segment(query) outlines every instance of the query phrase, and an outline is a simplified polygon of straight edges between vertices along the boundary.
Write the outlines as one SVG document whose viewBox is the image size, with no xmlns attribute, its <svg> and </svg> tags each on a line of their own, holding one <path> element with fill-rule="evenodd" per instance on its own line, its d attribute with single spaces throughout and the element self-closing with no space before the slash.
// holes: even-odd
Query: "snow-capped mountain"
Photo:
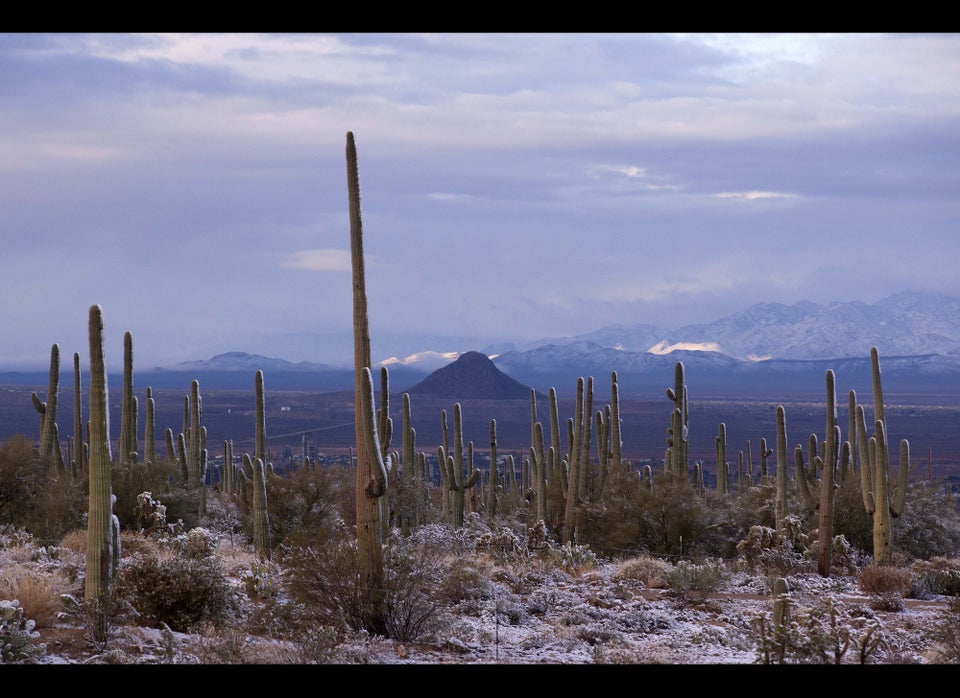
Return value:
<svg viewBox="0 0 960 698">
<path fill-rule="evenodd" d="M 882 353 L 890 355 L 940 354 L 960 358 L 960 298 L 939 295 L 905 292 L 892 295 L 872 304 L 852 302 L 823 305 L 805 301 L 794 304 L 762 303 L 710 323 L 689 325 L 673 330 L 663 330 L 647 325 L 614 325 L 573 337 L 569 341 L 590 340 L 604 347 L 617 347 L 630 351 L 662 351 L 667 347 L 690 348 L 720 352 L 742 360 L 787 359 L 820 359 L 863 355 L 872 346 L 878 346 Z"/>
</svg>

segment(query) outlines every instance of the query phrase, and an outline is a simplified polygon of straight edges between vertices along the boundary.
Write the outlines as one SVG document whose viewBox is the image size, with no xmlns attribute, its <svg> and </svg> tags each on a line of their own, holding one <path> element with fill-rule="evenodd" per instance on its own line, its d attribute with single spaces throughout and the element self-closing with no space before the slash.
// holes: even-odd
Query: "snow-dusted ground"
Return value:
<svg viewBox="0 0 960 698">
<path fill-rule="evenodd" d="M 587 664 L 658 664 L 715 665 L 760 663 L 754 622 L 760 615 L 773 613 L 773 598 L 769 591 L 770 580 L 765 575 L 730 571 L 720 586 L 704 598 L 676 599 L 668 591 L 618 576 L 616 562 L 601 562 L 596 568 L 574 576 L 555 569 L 519 594 L 497 581 L 487 597 L 449 608 L 450 622 L 429 641 L 405 643 L 354 635 L 321 659 L 305 656 L 295 644 L 257 635 L 255 628 L 245 627 L 240 633 L 209 633 L 193 635 L 132 626 L 114 628 L 106 646 L 93 646 L 81 625 L 62 622 L 39 630 L 38 642 L 46 643 L 46 653 L 33 661 L 39 664 L 286 664 L 329 663 L 346 665 Z M 813 573 L 788 577 L 796 616 L 830 598 L 840 612 L 852 642 L 841 663 L 858 664 L 856 648 L 869 625 L 880 629 L 886 642 L 869 657 L 869 664 L 927 664 L 940 662 L 929 632 L 949 603 L 949 598 L 904 599 L 902 610 L 873 610 L 870 597 L 859 591 L 855 577 L 822 578 Z M 236 574 L 246 568 L 249 558 L 234 553 L 227 566 Z"/>
</svg>

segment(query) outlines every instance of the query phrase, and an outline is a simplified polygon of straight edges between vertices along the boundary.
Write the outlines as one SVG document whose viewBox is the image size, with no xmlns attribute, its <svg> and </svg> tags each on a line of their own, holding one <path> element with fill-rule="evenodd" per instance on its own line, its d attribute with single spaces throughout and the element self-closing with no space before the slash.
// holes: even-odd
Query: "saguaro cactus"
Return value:
<svg viewBox="0 0 960 698">
<path fill-rule="evenodd" d="M 269 521 L 267 509 L 267 496 L 265 467 L 262 459 L 258 457 L 251 460 L 249 454 L 244 453 L 243 458 L 243 464 L 251 473 L 250 484 L 252 488 L 251 493 L 251 510 L 254 550 L 258 560 L 262 562 L 270 559 L 271 555 L 269 532 Z"/>
<path fill-rule="evenodd" d="M 80 357 L 79 353 L 74 353 L 74 426 L 73 459 L 72 470 L 76 472 L 86 468 L 86 464 L 83 457 L 84 449 L 81 390 L 81 378 Z"/>
<path fill-rule="evenodd" d="M 152 393 L 152 387 L 148 386 L 146 389 L 146 409 L 144 439 L 144 464 L 151 465 L 156 462 L 155 421 L 155 400 Z"/>
<path fill-rule="evenodd" d="M 89 309 L 89 348 L 90 352 L 89 491 L 88 533 L 85 579 L 85 599 L 87 603 L 89 629 L 95 642 L 105 642 L 108 634 L 108 604 L 115 567 L 113 562 L 119 557 L 119 537 L 115 537 L 114 517 L 112 511 L 111 471 L 112 467 L 109 436 L 109 406 L 103 344 L 103 326 L 101 306 L 95 305 Z"/>
<path fill-rule="evenodd" d="M 802 449 L 796 452 L 798 490 L 807 505 L 818 511 L 818 572 L 821 576 L 828 577 L 832 566 L 832 554 L 836 473 L 839 460 L 840 427 L 837 423 L 835 376 L 833 370 L 828 369 L 826 373 L 826 426 L 827 432 L 822 456 L 811 451 L 811 466 L 814 470 L 814 476 L 817 471 L 821 472 L 819 496 L 814 496 L 810 489 L 808 476 L 803 463 Z M 811 444 L 815 440 L 815 436 L 811 435 Z"/>
<path fill-rule="evenodd" d="M 775 528 L 778 534 L 784 534 L 784 524 L 787 511 L 787 444 L 785 411 L 783 405 L 778 405 L 776 411 L 776 465 L 775 488 Z"/>
<path fill-rule="evenodd" d="M 119 459 L 123 463 L 135 460 L 137 448 L 136 421 L 136 404 L 133 392 L 133 359 L 132 336 L 128 330 L 124 335 L 124 352 L 121 406 L 121 423 L 119 441 Z"/>
<path fill-rule="evenodd" d="M 874 403 L 874 434 L 867 438 L 865 414 L 862 404 L 856 406 L 858 447 L 863 460 L 861 466 L 861 490 L 865 508 L 873 520 L 873 564 L 878 565 L 890 564 L 891 559 L 892 520 L 903 513 L 909 474 L 909 442 L 905 439 L 901 440 L 898 484 L 893 495 L 890 494 L 888 441 L 884 410 L 878 347 L 871 347 L 872 382 Z"/>
<path fill-rule="evenodd" d="M 673 402 L 673 407 L 668 435 L 665 462 L 665 469 L 672 472 L 678 476 L 687 477 L 689 465 L 688 447 L 689 429 L 688 400 L 684 365 L 681 361 L 675 364 L 675 384 L 672 389 L 668 387 L 666 391 L 667 398 Z"/>
<path fill-rule="evenodd" d="M 450 512 L 451 516 L 451 524 L 456 530 L 463 527 L 467 491 L 474 487 L 480 475 L 480 470 L 474 469 L 468 473 L 465 468 L 463 453 L 464 449 L 462 427 L 462 415 L 460 402 L 453 405 L 453 434 L 454 440 L 453 453 L 446 456 L 447 479 L 447 488 L 450 492 L 451 500 Z"/>
<path fill-rule="evenodd" d="M 33 392 L 31 396 L 34 407 L 40 415 L 40 430 L 39 455 L 44 458 L 53 455 L 53 448 L 59 449 L 59 444 L 55 444 L 56 424 L 60 366 L 60 350 L 58 344 L 53 344 L 51 348 L 48 389 L 45 401 L 41 401 L 37 393 Z"/>
<path fill-rule="evenodd" d="M 365 629 L 385 635 L 384 561 L 382 547 L 382 509 L 379 500 L 387 494 L 387 469 L 382 456 L 373 406 L 369 326 L 368 326 L 360 192 L 356 149 L 353 133 L 348 131 L 346 141 L 348 199 L 352 268 L 355 391 L 356 484 L 356 528 L 358 540 L 358 563 L 361 584 L 366 591 L 362 612 Z"/>
<path fill-rule="evenodd" d="M 489 423 L 490 464 L 486 506 L 486 511 L 488 518 L 492 519 L 498 514 L 498 504 L 504 489 L 502 480 L 499 475 L 498 464 L 496 419 L 491 419 Z"/>
</svg>

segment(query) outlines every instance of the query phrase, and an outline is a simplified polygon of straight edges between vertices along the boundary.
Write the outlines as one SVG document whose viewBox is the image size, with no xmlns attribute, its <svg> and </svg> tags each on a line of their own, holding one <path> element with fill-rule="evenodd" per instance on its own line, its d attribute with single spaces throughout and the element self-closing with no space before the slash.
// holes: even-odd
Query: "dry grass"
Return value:
<svg viewBox="0 0 960 698">
<path fill-rule="evenodd" d="M 672 568 L 669 562 L 648 556 L 641 556 L 621 561 L 613 577 L 613 581 L 633 580 L 642 582 L 647 588 L 660 588 L 664 586 L 662 576 Z"/>
<path fill-rule="evenodd" d="M 893 594 L 904 596 L 908 595 L 911 587 L 912 574 L 909 569 L 889 566 L 879 566 L 873 565 L 862 570 L 858 578 L 858 586 L 864 593 L 881 596 Z"/>
<path fill-rule="evenodd" d="M 60 574 L 40 569 L 35 566 L 20 563 L 6 566 L 0 581 L 0 599 L 18 601 L 24 610 L 24 616 L 35 621 L 38 629 L 53 627 L 57 619 L 57 614 L 61 607 L 61 595 L 71 592 L 71 583 Z"/>
</svg>

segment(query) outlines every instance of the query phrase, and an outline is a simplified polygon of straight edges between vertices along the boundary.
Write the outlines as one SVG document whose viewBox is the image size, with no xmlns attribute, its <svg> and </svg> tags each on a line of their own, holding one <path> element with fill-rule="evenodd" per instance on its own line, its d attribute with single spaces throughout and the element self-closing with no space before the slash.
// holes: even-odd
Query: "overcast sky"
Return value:
<svg viewBox="0 0 960 698">
<path fill-rule="evenodd" d="M 75 351 L 88 362 L 87 321 L 91 304 L 103 306 L 107 363 L 119 365 L 125 330 L 132 332 L 136 371 L 236 350 L 316 363 L 352 363 L 352 311 L 345 150 L 347 131 L 355 133 L 359 162 L 370 328 L 374 361 L 418 351 L 480 351 L 488 344 L 575 335 L 613 324 L 650 324 L 668 329 L 716 319 L 761 302 L 875 301 L 902 290 L 960 294 L 960 36 L 953 34 L 694 34 L 504 34 L 292 34 L 270 35 L 0 34 L 0 367 L 48 366 L 51 344 L 59 343 L 67 371 Z"/>
</svg>

